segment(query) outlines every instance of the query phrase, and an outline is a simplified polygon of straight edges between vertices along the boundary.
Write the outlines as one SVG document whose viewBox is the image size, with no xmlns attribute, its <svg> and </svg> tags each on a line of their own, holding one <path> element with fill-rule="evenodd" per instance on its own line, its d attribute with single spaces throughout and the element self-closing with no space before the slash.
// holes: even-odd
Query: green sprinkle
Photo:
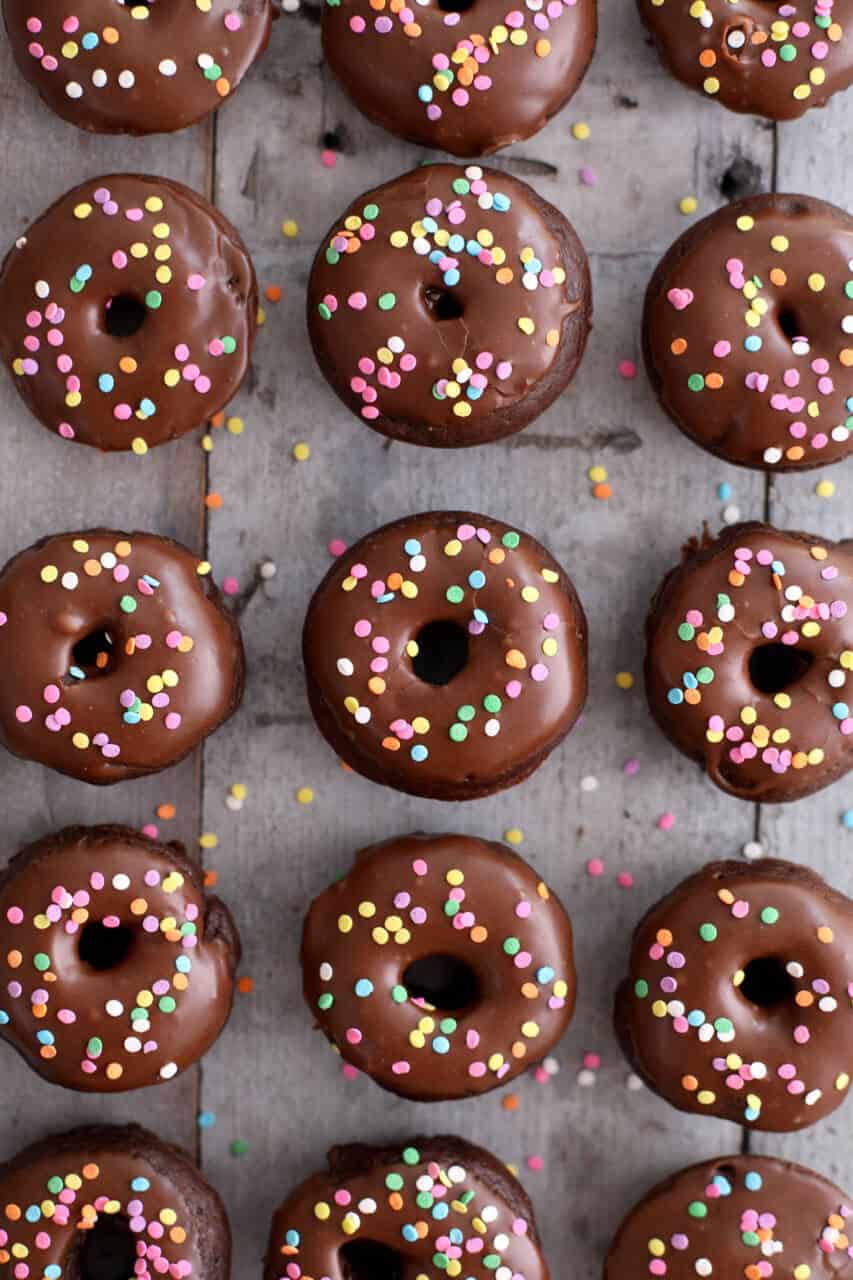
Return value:
<svg viewBox="0 0 853 1280">
<path fill-rule="evenodd" d="M 224 353 L 229 355 L 234 353 L 237 348 L 237 341 L 233 336 L 227 335 L 221 338 Z"/>
<path fill-rule="evenodd" d="M 683 641 L 688 642 L 694 639 L 695 635 L 695 628 L 690 624 L 684 621 L 678 628 L 678 637 Z"/>
<path fill-rule="evenodd" d="M 444 905 L 444 914 L 450 918 L 454 917 L 458 912 L 460 908 L 460 903 L 449 898 Z"/>
<path fill-rule="evenodd" d="M 322 1011 L 326 1011 L 332 1007 L 334 1003 L 334 996 L 328 992 L 324 992 L 319 998 L 317 1002 L 318 1006 Z"/>
<path fill-rule="evenodd" d="M 64 1188 L 64 1183 L 63 1179 L 57 1176 L 53 1176 L 48 1181 L 47 1188 L 51 1193 L 53 1195 L 58 1195 Z"/>
<path fill-rule="evenodd" d="M 697 670 L 696 677 L 699 683 L 704 684 L 709 684 L 713 682 L 714 678 L 714 671 L 705 665 Z"/>
<path fill-rule="evenodd" d="M 391 1173 L 386 1176 L 385 1182 L 386 1188 L 392 1191 L 398 1191 L 403 1189 L 404 1181 L 401 1175 L 396 1173 Z"/>
<path fill-rule="evenodd" d="M 453 1034 L 457 1029 L 457 1023 L 455 1019 L 447 1017 L 441 1020 L 439 1024 L 439 1028 L 442 1033 L 446 1035 Z"/>
<path fill-rule="evenodd" d="M 514 956 L 518 954 L 521 949 L 521 944 L 518 938 L 511 936 L 504 940 L 503 945 L 503 949 L 504 953 L 510 956 Z"/>
<path fill-rule="evenodd" d="M 222 68 L 214 62 L 212 65 L 204 69 L 204 77 L 209 81 L 216 81 L 222 76 Z"/>
<path fill-rule="evenodd" d="M 325 302 L 321 302 L 318 306 L 318 314 L 325 320 L 330 320 L 332 316 L 332 312 L 331 311 Z"/>
<path fill-rule="evenodd" d="M 502 705 L 502 701 L 498 695 L 494 694 L 487 694 L 483 700 L 483 706 L 485 710 L 491 713 L 495 713 L 501 710 Z"/>
<path fill-rule="evenodd" d="M 409 1166 L 413 1166 L 418 1164 L 420 1160 L 420 1155 L 417 1149 L 413 1147 L 408 1147 L 403 1150 L 402 1155 L 403 1162 Z"/>
<path fill-rule="evenodd" d="M 341 255 L 338 251 L 330 247 L 326 249 L 325 255 L 328 265 L 336 265 L 340 260 Z"/>
<path fill-rule="evenodd" d="M 780 913 L 775 907 L 766 907 L 761 910 L 760 917 L 763 924 L 773 925 L 778 921 Z"/>
<path fill-rule="evenodd" d="M 120 607 L 123 612 L 130 614 L 135 612 L 137 608 L 137 603 L 134 597 L 127 595 L 121 597 L 119 604 Z"/>
<path fill-rule="evenodd" d="M 88 1040 L 86 1051 L 89 1056 L 94 1057 L 98 1056 L 103 1050 L 103 1043 L 101 1039 L 97 1037 L 93 1037 Z"/>
<path fill-rule="evenodd" d="M 715 1031 L 719 1034 L 730 1034 L 734 1029 L 733 1023 L 727 1017 L 720 1017 L 714 1020 L 714 1024 Z"/>
<path fill-rule="evenodd" d="M 691 391 L 698 392 L 704 389 L 705 385 L 705 380 L 703 374 L 695 373 L 689 376 L 688 381 L 688 387 Z"/>
<path fill-rule="evenodd" d="M 375 203 L 371 202 L 364 207 L 363 212 L 363 216 L 366 220 L 371 221 L 375 220 L 378 217 L 380 210 L 379 206 Z"/>
<path fill-rule="evenodd" d="M 718 936 L 718 931 L 716 926 L 711 923 L 702 923 L 699 928 L 699 935 L 702 940 L 706 942 L 712 942 L 716 940 Z"/>
<path fill-rule="evenodd" d="M 162 294 L 156 290 L 149 290 L 145 296 L 145 303 L 148 308 L 154 310 L 159 309 L 162 304 Z"/>
<path fill-rule="evenodd" d="M 509 531 L 502 536 L 502 544 L 509 549 L 516 549 L 520 543 L 520 536 L 517 532 Z"/>
<path fill-rule="evenodd" d="M 635 984 L 634 991 L 636 996 L 641 999 L 645 999 L 648 995 L 649 991 L 649 985 L 647 981 L 643 979 L 639 979 Z"/>
<path fill-rule="evenodd" d="M 236 1139 L 231 1142 L 230 1147 L 231 1154 L 236 1157 L 241 1157 L 248 1153 L 249 1145 L 247 1141 L 242 1139 Z"/>
<path fill-rule="evenodd" d="M 452 188 L 455 194 L 462 195 L 467 195 L 470 191 L 470 184 L 465 178 L 456 178 L 452 184 Z"/>
<path fill-rule="evenodd" d="M 468 735 L 468 729 L 464 724 L 458 723 L 454 723 L 449 730 L 449 735 L 452 741 L 459 743 L 465 741 Z"/>
<path fill-rule="evenodd" d="M 403 986 L 398 984 L 391 988 L 391 998 L 394 1003 L 399 1004 L 405 1003 L 408 999 L 408 990 Z"/>
<path fill-rule="evenodd" d="M 462 602 L 465 594 L 463 588 L 457 585 L 453 585 L 446 590 L 446 598 L 449 603 L 457 604 Z"/>
<path fill-rule="evenodd" d="M 161 1012 L 168 1014 L 173 1013 L 176 1008 L 176 1000 L 171 996 L 165 995 L 158 1000 L 158 1007 Z"/>
<path fill-rule="evenodd" d="M 791 44 L 784 44 L 779 51 L 779 57 L 785 62 L 793 62 L 797 56 L 797 51 L 795 46 Z"/>
<path fill-rule="evenodd" d="M 50 958 L 44 953 L 35 953 L 33 960 L 34 967 L 40 972 L 46 972 L 50 967 Z"/>
<path fill-rule="evenodd" d="M 476 714 L 475 708 L 469 704 L 465 704 L 458 708 L 457 713 L 458 719 L 464 722 L 469 722 L 475 718 Z"/>
<path fill-rule="evenodd" d="M 688 1214 L 692 1217 L 698 1219 L 704 1219 L 708 1213 L 707 1205 L 700 1201 L 693 1201 L 688 1206 Z"/>
<path fill-rule="evenodd" d="M 380 310 L 385 311 L 391 311 L 395 306 L 397 301 L 396 296 L 393 292 L 386 292 L 379 296 L 378 303 Z"/>
</svg>

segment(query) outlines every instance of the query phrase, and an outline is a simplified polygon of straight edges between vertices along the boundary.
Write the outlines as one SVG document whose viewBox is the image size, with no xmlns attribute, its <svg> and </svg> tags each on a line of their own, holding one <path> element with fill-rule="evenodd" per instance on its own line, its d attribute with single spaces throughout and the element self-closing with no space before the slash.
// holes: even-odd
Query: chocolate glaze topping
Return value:
<svg viewBox="0 0 853 1280">
<path fill-rule="evenodd" d="M 208 201 L 180 184 L 157 177 L 114 174 L 86 182 L 59 199 L 14 245 L 0 270 L 0 360 L 12 373 L 15 386 L 35 417 L 60 436 L 109 450 L 133 449 L 136 454 L 181 435 L 210 418 L 234 395 L 247 370 L 256 327 L 257 289 L 253 267 L 238 233 Z"/>
<path fill-rule="evenodd" d="M 91 783 L 104 784 L 154 772 L 177 762 L 237 709 L 242 694 L 243 654 L 238 625 L 222 605 L 207 565 L 175 541 L 146 533 L 126 534 L 100 529 L 48 537 L 15 556 L 0 573 L 0 662 L 9 675 L 0 694 L 0 742 L 11 751 Z"/>
<path fill-rule="evenodd" d="M 644 322 L 644 349 L 648 373 L 662 405 L 675 423 L 698 444 L 733 463 L 757 468 L 795 470 L 827 465 L 853 453 L 853 218 L 833 205 L 799 195 L 762 195 L 734 203 L 694 225 L 674 243 L 657 268 L 647 289 Z"/>
<path fill-rule="evenodd" d="M 488 1092 L 540 1061 L 560 1038 L 572 1015 L 575 993 L 571 924 L 561 904 L 528 864 L 499 844 L 459 835 L 415 835 L 389 840 L 359 852 L 352 870 L 313 901 L 305 922 L 302 949 L 305 998 L 327 1038 L 346 1060 L 395 1093 L 429 1102 Z"/>
<path fill-rule="evenodd" d="M 664 1276 L 669 1280 L 694 1280 L 698 1277 L 722 1277 L 726 1280 L 755 1280 L 778 1275 L 799 1280 L 850 1279 L 853 1265 L 846 1224 L 851 1212 L 847 1195 L 822 1176 L 802 1166 L 762 1156 L 733 1154 L 684 1169 L 653 1189 L 626 1217 L 615 1237 L 604 1266 L 604 1280 L 622 1280 L 636 1276 Z"/>
<path fill-rule="evenodd" d="M 482 443 L 521 429 L 546 408 L 566 386 L 580 362 L 589 329 L 591 298 L 588 264 L 582 245 L 565 217 L 522 182 L 494 170 L 439 164 L 424 166 L 360 197 L 326 235 L 314 264 L 308 290 L 308 329 L 320 368 L 343 401 L 376 431 L 409 442 L 447 448 Z"/>
<path fill-rule="evenodd" d="M 235 90 L 269 39 L 272 14 L 271 0 L 198 0 L 188 3 L 160 0 L 3 0 L 3 11 L 11 47 L 20 70 L 54 112 L 79 127 L 93 132 L 143 134 L 181 130 L 210 113 Z"/>
<path fill-rule="evenodd" d="M 779 531 L 767 525 L 752 523 L 728 527 L 718 538 L 687 547 L 682 563 L 666 577 L 653 601 L 647 623 L 646 688 L 649 705 L 662 730 L 682 752 L 702 763 L 713 783 L 733 795 L 766 803 L 792 800 L 822 788 L 849 771 L 853 759 L 853 542 L 834 543 L 807 533 Z"/>
<path fill-rule="evenodd" d="M 735 110 L 778 120 L 796 119 L 812 106 L 823 106 L 834 93 L 846 89 L 853 79 L 853 2 L 847 0 L 720 0 L 638 0 L 640 15 L 654 38 L 660 57 L 678 79 Z"/>
<path fill-rule="evenodd" d="M 384 1273 L 407 1277 L 456 1274 L 453 1264 L 460 1261 L 467 1279 L 486 1280 L 507 1274 L 515 1280 L 548 1280 L 549 1272 L 540 1252 L 532 1206 L 520 1184 L 496 1158 L 487 1151 L 454 1137 L 418 1138 L 386 1148 L 357 1145 L 334 1148 L 329 1154 L 329 1172 L 314 1175 L 294 1191 L 274 1215 L 265 1269 L 265 1280 L 292 1280 L 294 1276 L 339 1279 L 353 1274 L 353 1262 L 360 1262 L 356 1275 L 375 1275 L 370 1263 L 381 1257 Z"/>
<path fill-rule="evenodd" d="M 182 846 L 160 844 L 124 826 L 71 827 L 25 848 L 13 858 L 0 878 L 0 953 L 4 970 L 0 1032 L 44 1078 L 73 1089 L 101 1092 L 122 1091 L 169 1080 L 198 1060 L 218 1036 L 230 1013 L 234 971 L 240 955 L 239 937 L 227 908 L 216 898 L 205 896 L 200 870 L 187 858 Z"/>
<path fill-rule="evenodd" d="M 615 1027 L 627 1057 L 649 1086 L 681 1110 L 709 1114 L 767 1131 L 789 1131 L 806 1127 L 832 1112 L 845 1100 L 853 1070 L 853 1013 L 848 991 L 853 973 L 853 903 L 807 868 L 769 858 L 755 865 L 717 861 L 684 881 L 646 914 L 634 934 L 628 979 L 620 986 L 615 1005 Z"/>
<path fill-rule="evenodd" d="M 220 1198 L 183 1153 L 137 1125 L 117 1126 L 85 1126 L 44 1140 L 22 1150 L 0 1168 L 0 1265 L 9 1264 L 8 1274 L 37 1276 L 50 1280 L 78 1280 L 89 1249 L 101 1238 L 101 1268 L 125 1259 L 135 1280 L 158 1280 L 162 1276 L 186 1279 L 229 1280 L 231 1244 L 228 1222 Z"/>
<path fill-rule="evenodd" d="M 514 9 L 506 0 L 475 0 L 469 5 L 437 0 L 398 5 L 380 0 L 326 0 L 323 9 L 323 44 L 325 57 L 358 107 L 376 123 L 423 146 L 441 149 L 462 157 L 482 156 L 537 132 L 574 94 L 592 58 L 597 28 L 596 0 L 526 0 Z"/>
<path fill-rule="evenodd" d="M 523 779 L 539 765 L 575 723 L 586 697 L 586 621 L 574 587 L 563 569 L 536 540 L 489 517 L 457 512 L 433 512 L 402 519 L 363 538 L 334 564 L 311 600 L 304 628 L 303 651 L 310 704 L 321 731 L 346 762 L 369 778 L 406 792 L 441 799 L 464 800 L 491 793 Z"/>
</svg>

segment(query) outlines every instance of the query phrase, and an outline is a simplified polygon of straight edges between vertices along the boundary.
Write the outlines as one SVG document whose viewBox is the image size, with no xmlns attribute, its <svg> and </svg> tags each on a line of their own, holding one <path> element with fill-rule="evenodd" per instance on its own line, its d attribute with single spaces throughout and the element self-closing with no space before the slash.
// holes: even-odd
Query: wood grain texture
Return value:
<svg viewBox="0 0 853 1280">
<path fill-rule="evenodd" d="M 232 408 L 247 424 L 240 438 L 218 430 L 208 461 L 189 438 L 137 460 L 62 445 L 30 421 L 5 378 L 0 385 L 7 465 L 0 469 L 0 550 L 6 555 L 50 529 L 106 521 L 153 527 L 201 548 L 205 487 L 223 494 L 206 526 L 206 545 L 217 574 L 251 584 L 259 561 L 274 560 L 278 574 L 246 595 L 241 613 L 251 673 L 244 708 L 196 759 L 167 775 L 97 793 L 7 758 L 0 776 L 9 849 L 63 821 L 116 819 L 142 823 L 164 799 L 178 803 L 177 833 L 194 843 L 199 830 L 216 831 L 220 846 L 206 857 L 241 925 L 254 993 L 239 997 L 232 1022 L 199 1071 L 158 1089 L 103 1101 L 51 1090 L 6 1052 L 8 1087 L 19 1105 L 2 1113 L 0 1136 L 6 1149 L 72 1119 L 100 1116 L 140 1119 L 192 1147 L 197 1106 L 217 1116 L 199 1135 L 204 1170 L 225 1196 L 235 1234 L 237 1280 L 257 1278 L 272 1209 L 294 1182 L 320 1166 L 330 1143 L 455 1130 L 518 1164 L 536 1206 L 554 1275 L 596 1280 L 608 1240 L 623 1212 L 655 1179 L 683 1164 L 741 1147 L 742 1133 L 731 1125 L 684 1116 L 643 1090 L 634 1092 L 608 1023 L 612 992 L 625 964 L 631 928 L 647 905 L 711 856 L 734 856 L 759 831 L 772 851 L 812 861 L 844 889 L 844 835 L 837 822 L 849 785 L 767 814 L 720 794 L 660 736 L 647 714 L 640 686 L 643 622 L 650 594 L 688 536 L 721 522 L 720 482 L 731 484 L 740 514 L 838 534 L 844 521 L 844 467 L 834 472 L 840 496 L 830 504 L 814 497 L 814 476 L 767 483 L 699 452 L 660 413 L 643 377 L 621 379 L 617 362 L 639 359 L 639 323 L 644 285 L 658 257 L 686 224 L 677 200 L 696 194 L 700 216 L 718 206 L 736 177 L 849 202 L 849 183 L 837 158 L 844 143 L 845 103 L 779 130 L 726 112 L 671 82 L 650 51 L 631 3 L 602 3 L 599 52 L 576 100 L 537 137 L 510 149 L 493 163 L 531 182 L 570 217 L 591 253 L 596 328 L 574 385 L 526 434 L 453 456 L 385 442 L 344 411 L 315 368 L 304 329 L 304 288 L 319 234 L 359 192 L 419 163 L 426 154 L 384 134 L 357 114 L 322 67 L 315 4 L 279 20 L 269 52 L 216 122 L 171 139 L 93 140 L 52 119 L 14 74 L 0 45 L 0 226 L 9 241 L 49 200 L 83 177 L 115 167 L 169 173 L 213 195 L 247 240 L 261 280 L 285 289 L 259 336 L 252 375 Z M 302 682 L 298 638 L 307 599 L 328 565 L 328 539 L 354 540 L 380 523 L 431 506 L 479 510 L 516 523 L 543 541 L 574 577 L 591 621 L 591 696 L 582 724 L 530 781 L 503 795 L 453 807 L 392 793 L 342 771 L 310 720 Z M 513 825 L 525 830 L 522 851 L 558 891 L 575 920 L 581 986 L 576 1019 L 555 1055 L 562 1069 L 546 1086 L 518 1080 L 519 1110 L 502 1110 L 502 1091 L 472 1102 L 425 1106 L 392 1099 L 365 1079 L 346 1081 L 303 1005 L 297 952 L 304 908 L 365 843 L 410 830 L 465 831 L 497 839 Z M 793 1141 L 764 1140 L 766 1150 L 789 1150 L 851 1184 L 842 1113 Z M 615 497 L 595 503 L 586 471 L 593 463 L 607 466 Z M 593 1088 L 577 1081 L 586 1050 L 603 1057 Z M 224 806 L 234 781 L 250 787 L 241 813 Z M 588 120 L 592 138 L 581 145 L 568 132 L 572 120 Z M 302 439 L 312 447 L 311 461 L 295 464 L 290 448 Z M 334 169 L 319 162 L 329 138 L 339 149 Z M 616 688 L 618 670 L 639 677 L 632 691 Z M 586 875 L 591 856 L 605 861 L 602 878 Z M 316 791 L 312 806 L 295 801 L 302 784 Z M 299 222 L 295 239 L 280 234 L 285 217 Z M 595 187 L 578 181 L 582 165 L 598 175 Z M 656 825 L 665 810 L 677 820 L 668 833 Z M 534 1153 L 545 1160 L 541 1173 L 523 1168 Z M 634 888 L 617 887 L 623 869 L 634 875 Z M 622 771 L 631 756 L 641 763 L 636 777 Z M 230 1152 L 236 1139 L 249 1145 L 241 1159 Z"/>
</svg>

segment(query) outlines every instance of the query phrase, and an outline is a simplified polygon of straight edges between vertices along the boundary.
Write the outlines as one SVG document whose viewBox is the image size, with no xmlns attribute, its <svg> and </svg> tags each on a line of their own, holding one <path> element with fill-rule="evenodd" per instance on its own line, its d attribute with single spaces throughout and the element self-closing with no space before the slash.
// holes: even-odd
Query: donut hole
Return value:
<svg viewBox="0 0 853 1280">
<path fill-rule="evenodd" d="M 744 967 L 744 978 L 738 989 L 741 995 L 759 1008 L 773 1008 L 789 1002 L 794 996 L 794 983 L 782 960 L 775 956 L 766 956 L 753 959 Z"/>
<path fill-rule="evenodd" d="M 749 658 L 749 675 L 754 688 L 762 693 L 769 694 L 779 693 L 799 682 L 811 668 L 814 660 L 811 654 L 796 647 L 779 643 L 769 643 L 755 648 Z"/>
<path fill-rule="evenodd" d="M 365 1239 L 351 1241 L 340 1248 L 338 1256 L 341 1266 L 343 1280 L 403 1280 L 403 1266 L 401 1257 L 395 1250 L 381 1243 Z"/>
<path fill-rule="evenodd" d="M 473 7 L 475 0 L 438 0 L 438 8 L 443 12 L 459 13 L 466 12 Z"/>
<path fill-rule="evenodd" d="M 121 339 L 133 336 L 142 328 L 147 316 L 147 308 L 142 300 L 131 294 L 119 294 L 109 299 L 105 305 L 104 316 L 104 326 L 108 335 Z"/>
<path fill-rule="evenodd" d="M 446 954 L 431 954 L 413 961 L 404 971 L 402 982 L 410 998 L 421 999 L 439 1012 L 453 1012 L 472 1006 L 478 1001 L 480 992 L 478 979 L 473 970 L 460 958 Z"/>
<path fill-rule="evenodd" d="M 412 665 L 415 675 L 424 682 L 434 686 L 445 686 L 466 666 L 468 659 L 468 634 L 464 627 L 452 620 L 438 620 L 429 623 L 420 629 L 415 638 L 417 652 L 412 659 Z"/>
<path fill-rule="evenodd" d="M 128 956 L 134 941 L 134 931 L 128 927 L 120 924 L 112 928 L 98 921 L 89 921 L 84 927 L 81 933 L 78 946 L 78 953 L 81 960 L 92 969 L 103 972 L 115 969 L 122 965 Z"/>
<path fill-rule="evenodd" d="M 137 1258 L 136 1242 L 128 1221 L 121 1216 L 100 1214 L 93 1228 L 82 1232 L 77 1257 L 77 1268 L 72 1267 L 70 1274 L 78 1275 L 80 1280 L 126 1280 L 134 1275 Z"/>
<path fill-rule="evenodd" d="M 782 306 L 777 313 L 777 322 L 784 335 L 791 341 L 798 337 L 803 336 L 804 332 L 804 328 L 800 322 L 798 315 L 792 308 Z"/>
<path fill-rule="evenodd" d="M 114 661 L 114 640 L 106 625 L 101 625 L 88 632 L 75 643 L 72 650 L 72 665 L 87 678 L 102 676 L 112 669 Z"/>
<path fill-rule="evenodd" d="M 464 309 L 457 295 L 452 291 L 436 285 L 424 286 L 423 293 L 423 299 L 428 310 L 436 321 L 441 322 L 458 319 L 463 315 Z M 441 3 L 440 7 L 445 11 L 452 12 L 460 12 L 468 8 L 470 4 L 464 4 L 460 3 Z"/>
</svg>

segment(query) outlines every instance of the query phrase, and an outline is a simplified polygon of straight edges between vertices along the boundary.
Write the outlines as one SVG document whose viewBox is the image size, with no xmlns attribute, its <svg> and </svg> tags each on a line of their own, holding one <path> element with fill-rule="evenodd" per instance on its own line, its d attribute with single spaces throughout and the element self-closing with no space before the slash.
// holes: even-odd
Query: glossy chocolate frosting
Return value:
<svg viewBox="0 0 853 1280">
<path fill-rule="evenodd" d="M 543 1058 L 565 1031 L 573 1011 L 576 987 L 570 922 L 560 902 L 527 863 L 499 844 L 461 835 L 420 835 L 395 838 L 360 852 L 351 871 L 313 901 L 304 925 L 302 956 L 305 998 L 322 1031 L 345 1059 L 387 1089 L 407 1097 L 433 1102 L 483 1093 L 508 1082 Z M 416 965 L 439 959 L 434 986 L 418 987 Z"/>
<path fill-rule="evenodd" d="M 829 203 L 798 195 L 762 195 L 728 205 L 694 225 L 674 243 L 657 268 L 647 289 L 644 319 L 644 350 L 648 373 L 664 410 L 689 437 L 711 452 L 739 465 L 774 470 L 798 470 L 824 466 L 853 453 L 853 217 Z"/>
<path fill-rule="evenodd" d="M 362 539 L 335 562 L 311 601 L 304 626 L 303 651 L 309 700 L 320 730 L 349 765 L 373 780 L 413 794 L 448 800 L 470 799 L 500 790 L 528 776 L 569 731 L 583 707 L 587 689 L 586 621 L 574 587 L 563 569 L 536 540 L 490 517 L 458 512 L 431 512 L 396 521 Z M 418 674 L 433 646 L 423 629 L 438 622 L 463 649 L 462 665 L 443 683 L 434 683 Z M 442 661 L 447 657 L 444 635 L 432 657 Z"/>
<path fill-rule="evenodd" d="M 44 1276 L 50 1280 L 74 1280 L 91 1273 L 82 1270 L 89 1231 L 97 1237 L 103 1229 L 114 1243 L 115 1254 L 135 1255 L 134 1280 L 156 1280 L 163 1275 L 198 1280 L 229 1280 L 231 1244 L 229 1226 L 220 1198 L 183 1153 L 137 1125 L 121 1126 L 87 1126 L 47 1138 L 21 1151 L 0 1167 L 0 1265 L 9 1264 L 8 1275 Z"/>
<path fill-rule="evenodd" d="M 86 182 L 56 201 L 12 247 L 0 271 L 0 358 L 29 409 L 52 432 L 108 451 L 133 449 L 137 454 L 181 435 L 212 417 L 233 397 L 248 368 L 257 318 L 257 287 L 251 260 L 237 232 L 213 206 L 188 188 L 163 178 L 130 174 L 111 175 Z"/>
<path fill-rule="evenodd" d="M 853 79 L 853 2 L 849 0 L 699 0 L 638 0 L 640 13 L 654 40 L 662 60 L 678 79 L 737 112 L 761 115 L 773 120 L 789 120 L 802 115 L 810 107 L 824 105 L 834 93 L 846 89 Z"/>
<path fill-rule="evenodd" d="M 567 219 L 525 184 L 501 172 L 471 166 L 426 165 L 361 196 L 329 230 L 315 259 L 308 288 L 308 328 L 319 366 L 343 402 L 376 431 L 412 443 L 449 448 L 483 443 L 520 430 L 552 403 L 570 381 L 581 359 L 590 325 L 591 291 L 586 253 Z"/>
<path fill-rule="evenodd" d="M 849 1280 L 853 1273 L 846 1223 L 851 1213 L 849 1196 L 822 1176 L 802 1166 L 758 1155 L 732 1155 L 695 1165 L 676 1174 L 653 1189 L 628 1215 L 618 1230 L 604 1264 L 604 1280 L 622 1280 L 642 1276 L 666 1276 L 668 1280 L 696 1280 L 696 1276 L 724 1280 L 792 1277 L 796 1280 Z"/>
<path fill-rule="evenodd" d="M 290 1280 L 295 1276 L 342 1280 L 353 1273 L 352 1261 L 359 1261 L 357 1275 L 374 1275 L 369 1263 L 379 1255 L 384 1266 L 380 1273 L 406 1277 L 460 1274 L 473 1280 L 510 1276 L 515 1280 L 548 1280 L 549 1272 L 541 1253 L 531 1203 L 517 1179 L 489 1152 L 455 1137 L 420 1138 L 383 1148 L 358 1144 L 333 1149 L 329 1154 L 329 1173 L 317 1173 L 295 1190 L 274 1215 L 266 1261 L 265 1280 Z"/>
<path fill-rule="evenodd" d="M 206 564 L 177 542 L 148 533 L 127 534 L 98 529 L 50 536 L 15 556 L 0 573 L 0 662 L 8 675 L 0 695 L 0 741 L 8 750 L 94 784 L 106 784 L 157 771 L 177 762 L 237 709 L 242 694 L 243 650 L 237 623 L 225 609 Z M 99 643 L 105 634 L 111 645 Z"/>
<path fill-rule="evenodd" d="M 780 531 L 759 522 L 728 527 L 716 538 L 686 547 L 682 562 L 665 579 L 654 598 L 647 623 L 646 690 L 651 711 L 663 731 L 680 750 L 703 765 L 712 782 L 730 794 L 762 802 L 789 801 L 818 790 L 845 774 L 853 764 L 853 542 L 833 542 L 808 533 Z"/>
<path fill-rule="evenodd" d="M 3 11 L 10 44 L 20 70 L 54 112 L 82 129 L 100 133 L 145 134 L 181 130 L 210 113 L 235 90 L 269 39 L 272 14 L 271 0 L 117 0 L 3 0 Z"/>
<path fill-rule="evenodd" d="M 597 28 L 596 0 L 528 0 L 514 8 L 504 0 L 471 0 L 470 5 L 453 0 L 420 0 L 406 5 L 387 0 L 325 0 L 322 12 L 323 49 L 328 62 L 357 106 L 376 123 L 414 142 L 462 157 L 485 155 L 537 132 L 574 94 L 591 60 Z"/>
<path fill-rule="evenodd" d="M 160 844 L 124 826 L 72 827 L 30 845 L 15 856 L 0 877 L 0 955 L 4 969 L 0 1032 L 45 1079 L 72 1089 L 100 1092 L 124 1091 L 169 1080 L 197 1061 L 220 1034 L 231 1009 L 234 971 L 240 955 L 239 937 L 228 909 L 216 897 L 205 897 L 201 873 L 178 844 Z"/>
<path fill-rule="evenodd" d="M 684 881 L 647 913 L 634 934 L 628 974 L 615 999 L 615 1028 L 626 1055 L 649 1086 L 681 1110 L 713 1115 L 758 1129 L 780 1132 L 803 1128 L 831 1113 L 846 1099 L 853 1068 L 853 1014 L 848 989 L 853 971 L 853 902 L 805 867 L 769 858 L 753 865 L 733 861 L 712 863 Z"/>
</svg>

